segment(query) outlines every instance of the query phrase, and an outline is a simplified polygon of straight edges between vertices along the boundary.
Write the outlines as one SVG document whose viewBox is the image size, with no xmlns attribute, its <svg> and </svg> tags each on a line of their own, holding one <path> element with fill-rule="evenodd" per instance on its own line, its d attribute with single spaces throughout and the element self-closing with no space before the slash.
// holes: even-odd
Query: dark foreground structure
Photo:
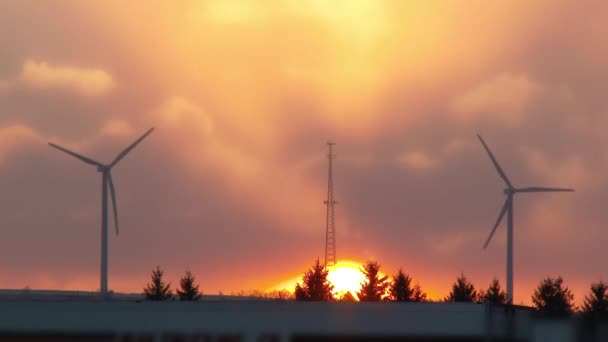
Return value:
<svg viewBox="0 0 608 342">
<path fill-rule="evenodd" d="M 497 306 L 469 303 L 339 303 L 245 300 L 227 297 L 207 297 L 198 302 L 142 302 L 137 296 L 119 295 L 104 299 L 91 295 L 57 294 L 17 296 L 0 292 L 0 341 L 299 341 L 526 341 L 608 341 L 608 326 L 599 324 L 584 325 L 577 319 L 547 321 L 539 318 L 529 308 Z"/>
</svg>

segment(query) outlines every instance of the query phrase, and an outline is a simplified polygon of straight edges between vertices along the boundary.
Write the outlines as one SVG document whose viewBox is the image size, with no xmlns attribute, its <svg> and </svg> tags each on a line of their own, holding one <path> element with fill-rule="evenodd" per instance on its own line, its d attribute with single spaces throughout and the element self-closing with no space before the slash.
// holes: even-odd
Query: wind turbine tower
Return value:
<svg viewBox="0 0 608 342">
<path fill-rule="evenodd" d="M 514 223 L 513 219 L 514 195 L 518 193 L 558 192 L 573 192 L 575 189 L 561 188 L 531 187 L 521 188 L 514 187 L 485 142 L 482 137 L 478 134 L 478 138 L 489 156 L 499 175 L 502 178 L 506 185 L 504 192 L 506 200 L 495 224 L 490 234 L 483 247 L 486 249 L 494 234 L 506 214 L 507 214 L 507 253 L 506 268 L 507 290 L 507 296 L 506 300 L 507 304 L 513 304 L 513 231 Z"/>
<path fill-rule="evenodd" d="M 104 164 L 55 144 L 49 142 L 49 146 L 59 150 L 97 168 L 97 171 L 101 173 L 102 179 L 102 194 L 101 217 L 101 261 L 100 284 L 100 293 L 105 296 L 108 292 L 108 189 L 109 189 L 112 201 L 115 231 L 117 236 L 119 232 L 117 208 L 115 189 L 111 173 L 112 168 L 120 161 L 145 138 L 155 129 L 151 128 L 143 135 L 115 157 L 115 158 L 110 164 Z"/>
<path fill-rule="evenodd" d="M 336 249 L 335 224 L 335 216 L 334 207 L 336 202 L 334 199 L 333 180 L 332 167 L 334 154 L 333 153 L 333 146 L 336 144 L 332 142 L 327 142 L 328 148 L 328 159 L 329 163 L 328 168 L 328 179 L 327 198 L 324 202 L 326 206 L 326 235 L 325 258 L 325 267 L 335 266 L 337 264 Z"/>
</svg>

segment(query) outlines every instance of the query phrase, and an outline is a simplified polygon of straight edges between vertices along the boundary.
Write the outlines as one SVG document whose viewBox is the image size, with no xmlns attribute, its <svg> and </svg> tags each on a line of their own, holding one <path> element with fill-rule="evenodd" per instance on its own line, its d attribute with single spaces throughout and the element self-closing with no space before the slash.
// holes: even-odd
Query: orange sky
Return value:
<svg viewBox="0 0 608 342">
<path fill-rule="evenodd" d="M 346 1 L 151 1 L 143 2 L 62 0 L 51 2 L 26 1 L 0 3 L 0 118 L 0 226 L 5 234 L 0 242 L 0 287 L 97 289 L 99 265 L 99 178 L 95 170 L 48 149 L 44 142 L 51 140 L 105 161 L 152 125 L 157 131 L 115 170 L 122 235 L 110 238 L 110 287 L 119 291 L 140 291 L 154 265 L 164 267 L 174 284 L 186 268 L 198 275 L 206 293 L 268 288 L 301 274 L 323 251 L 324 232 L 325 140 L 337 141 L 336 177 L 338 257 L 355 261 L 378 260 L 389 275 L 402 267 L 429 292 L 443 297 L 461 271 L 483 288 L 496 276 L 504 283 L 505 230 L 501 229 L 487 251 L 480 250 L 502 204 L 502 184 L 474 136 L 481 131 L 512 179 L 519 185 L 555 185 L 576 187 L 576 194 L 518 197 L 515 210 L 515 302 L 527 303 L 535 285 L 546 276 L 562 275 L 580 300 L 591 282 L 608 276 L 603 260 L 605 208 L 608 197 L 605 85 L 607 81 L 606 4 L 593 1 L 577 4 L 575 12 L 567 1 L 451 1 L 447 2 L 350 0 Z"/>
</svg>

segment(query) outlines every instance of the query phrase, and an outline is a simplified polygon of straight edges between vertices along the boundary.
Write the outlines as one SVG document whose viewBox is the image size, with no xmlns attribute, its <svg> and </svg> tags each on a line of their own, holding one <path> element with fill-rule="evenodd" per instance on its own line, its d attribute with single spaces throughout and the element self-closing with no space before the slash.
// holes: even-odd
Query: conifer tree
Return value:
<svg viewBox="0 0 608 342">
<path fill-rule="evenodd" d="M 563 283 L 563 279 L 560 277 L 554 278 L 548 277 L 539 284 L 532 297 L 532 301 L 538 311 L 548 316 L 568 316 L 573 313 L 573 294 Z"/>
<path fill-rule="evenodd" d="M 456 282 L 452 284 L 452 289 L 449 295 L 444 301 L 451 302 L 472 302 L 477 301 L 477 293 L 473 285 L 461 272 L 461 276 L 457 278 Z"/>
<path fill-rule="evenodd" d="M 380 264 L 374 261 L 369 261 L 361 270 L 365 277 L 365 281 L 361 285 L 361 290 L 357 294 L 360 301 L 381 301 L 385 296 L 389 285 L 387 276 L 380 277 L 379 272 L 380 268 Z"/>
<path fill-rule="evenodd" d="M 418 284 L 420 283 L 416 283 L 412 290 L 413 294 L 412 295 L 412 301 L 415 302 L 426 302 L 427 300 L 427 294 L 422 290 L 420 285 Z"/>
<path fill-rule="evenodd" d="M 164 301 L 170 299 L 172 295 L 170 288 L 170 283 L 165 285 L 163 278 L 163 271 L 157 266 L 155 270 L 152 271 L 151 278 L 151 283 L 147 284 L 146 288 L 144 288 L 144 293 L 147 300 L 156 301 Z"/>
<path fill-rule="evenodd" d="M 398 272 L 395 276 L 394 274 L 392 282 L 390 285 L 389 292 L 390 298 L 392 301 L 405 302 L 413 301 L 413 297 L 414 293 L 411 284 L 411 277 L 403 272 L 400 268 Z"/>
<path fill-rule="evenodd" d="M 177 289 L 176 292 L 180 299 L 180 301 L 195 301 L 199 300 L 202 294 L 199 290 L 199 285 L 195 284 L 195 278 L 190 271 L 187 271 L 184 276 L 180 280 L 180 289 Z"/>
<path fill-rule="evenodd" d="M 586 296 L 583 305 L 581 309 L 582 315 L 587 319 L 604 320 L 608 320 L 608 283 L 601 281 L 591 285 L 591 290 L 590 294 Z"/>
<path fill-rule="evenodd" d="M 328 271 L 324 266 L 320 265 L 319 259 L 317 259 L 313 267 L 304 273 L 302 280 L 302 286 L 298 283 L 296 284 L 295 295 L 297 301 L 331 301 L 335 299 L 332 293 L 333 287 L 327 279 Z"/>
<path fill-rule="evenodd" d="M 355 302 L 356 300 L 356 299 L 353 294 L 349 291 L 342 295 L 342 297 L 340 299 L 341 302 Z"/>
<path fill-rule="evenodd" d="M 506 304 L 506 293 L 502 290 L 498 279 L 494 278 L 486 291 L 480 294 L 481 301 L 486 303 L 499 304 Z"/>
</svg>

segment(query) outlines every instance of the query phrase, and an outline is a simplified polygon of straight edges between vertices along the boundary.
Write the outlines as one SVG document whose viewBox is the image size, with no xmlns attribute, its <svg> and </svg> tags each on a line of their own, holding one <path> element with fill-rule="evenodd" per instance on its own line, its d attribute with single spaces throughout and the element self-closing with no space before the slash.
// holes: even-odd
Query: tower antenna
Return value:
<svg viewBox="0 0 608 342">
<path fill-rule="evenodd" d="M 335 156 L 333 153 L 333 146 L 336 144 L 332 142 L 327 142 L 328 148 L 328 159 L 329 163 L 328 170 L 328 181 L 327 198 L 324 202 L 326 206 L 326 235 L 325 258 L 325 267 L 335 266 L 337 264 L 335 231 L 335 217 L 334 206 L 336 202 L 334 198 L 332 167 L 333 157 Z"/>
</svg>

